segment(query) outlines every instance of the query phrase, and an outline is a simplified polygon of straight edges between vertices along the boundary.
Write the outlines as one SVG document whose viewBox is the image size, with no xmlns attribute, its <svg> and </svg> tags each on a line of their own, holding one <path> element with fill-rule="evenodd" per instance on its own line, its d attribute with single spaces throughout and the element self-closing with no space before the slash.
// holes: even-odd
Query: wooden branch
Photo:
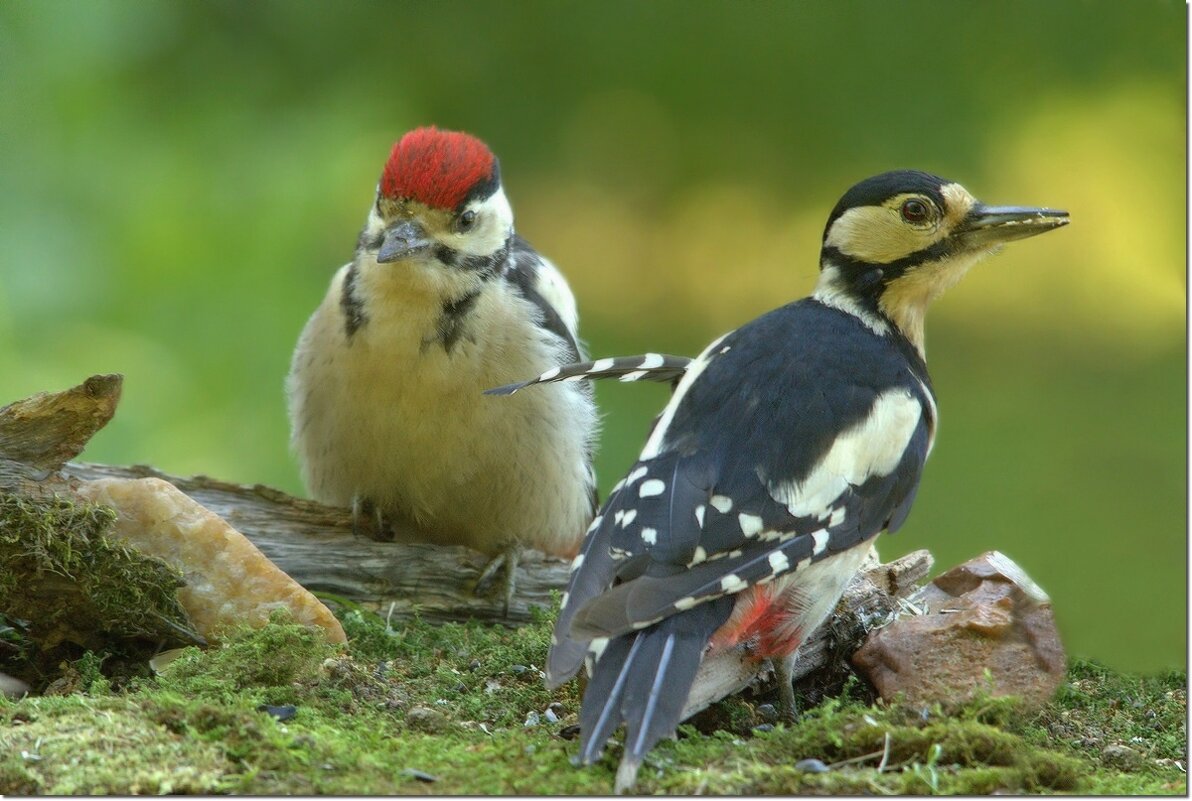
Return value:
<svg viewBox="0 0 1192 801">
<path fill-rule="evenodd" d="M 225 520 L 252 541 L 276 565 L 309 590 L 355 602 L 399 619 L 416 614 L 434 621 L 476 619 L 515 624 L 529 621 L 531 606 L 551 606 L 551 590 L 562 590 L 568 577 L 568 561 L 526 550 L 517 567 L 515 593 L 506 616 L 503 597 L 475 594 L 474 586 L 490 557 L 462 546 L 441 546 L 409 541 L 416 536 L 408 530 L 396 532 L 403 542 L 379 542 L 353 533 L 350 512 L 294 497 L 264 485 L 239 485 L 205 477 L 179 478 L 145 466 L 121 467 L 73 462 L 65 467 L 65 474 L 76 480 L 156 477 L 167 481 Z"/>
<path fill-rule="evenodd" d="M 93 435 L 112 418 L 121 394 L 123 375 L 94 375 L 80 385 L 60 393 L 40 393 L 0 408 L 0 456 L 7 460 L 25 465 L 35 470 L 52 471 L 79 454 Z"/>
</svg>

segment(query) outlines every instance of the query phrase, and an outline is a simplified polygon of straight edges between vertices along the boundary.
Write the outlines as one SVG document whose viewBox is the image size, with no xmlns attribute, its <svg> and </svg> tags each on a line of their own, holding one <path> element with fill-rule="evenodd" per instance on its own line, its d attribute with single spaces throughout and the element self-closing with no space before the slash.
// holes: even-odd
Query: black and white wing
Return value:
<svg viewBox="0 0 1192 801">
<path fill-rule="evenodd" d="M 691 362 L 690 358 L 656 353 L 649 353 L 642 355 L 623 357 L 611 357 L 590 361 L 572 363 L 553 368 L 531 379 L 487 390 L 484 394 L 509 395 L 530 386 L 552 383 L 614 378 L 622 382 L 647 381 L 677 383 Z"/>
</svg>

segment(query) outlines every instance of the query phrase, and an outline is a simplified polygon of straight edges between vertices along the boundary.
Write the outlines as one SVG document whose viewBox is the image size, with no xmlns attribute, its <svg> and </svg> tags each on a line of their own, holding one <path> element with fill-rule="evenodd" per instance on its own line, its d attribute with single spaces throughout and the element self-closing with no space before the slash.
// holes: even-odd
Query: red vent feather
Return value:
<svg viewBox="0 0 1192 801">
<path fill-rule="evenodd" d="M 440 130 L 432 126 L 419 128 L 406 133 L 394 146 L 383 172 L 380 184 L 382 195 L 392 199 L 406 198 L 415 200 L 434 208 L 454 210 L 476 185 L 492 177 L 496 158 L 482 141 L 466 133 Z"/>
</svg>

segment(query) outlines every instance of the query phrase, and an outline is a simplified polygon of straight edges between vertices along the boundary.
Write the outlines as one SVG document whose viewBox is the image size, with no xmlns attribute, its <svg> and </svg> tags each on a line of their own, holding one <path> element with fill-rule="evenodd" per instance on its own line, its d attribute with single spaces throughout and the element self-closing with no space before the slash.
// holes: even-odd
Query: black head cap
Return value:
<svg viewBox="0 0 1192 801">
<path fill-rule="evenodd" d="M 886 200 L 897 195 L 910 193 L 927 195 L 933 199 L 941 209 L 946 205 L 940 188 L 953 182 L 946 179 L 918 170 L 894 170 L 861 181 L 848 190 L 839 201 L 830 214 L 824 231 L 824 238 L 834 222 L 849 209 L 873 205 L 879 205 Z"/>
</svg>

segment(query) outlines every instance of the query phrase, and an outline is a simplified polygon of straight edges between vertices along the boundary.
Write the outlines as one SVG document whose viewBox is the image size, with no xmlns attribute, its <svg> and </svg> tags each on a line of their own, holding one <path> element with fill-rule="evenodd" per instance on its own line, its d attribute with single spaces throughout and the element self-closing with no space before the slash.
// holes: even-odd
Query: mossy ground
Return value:
<svg viewBox="0 0 1192 801">
<path fill-rule="evenodd" d="M 611 790 L 617 748 L 595 767 L 577 770 L 568 763 L 577 743 L 568 739 L 580 700 L 574 683 L 552 693 L 544 688 L 539 670 L 549 637 L 546 617 L 517 631 L 474 624 L 435 626 L 416 622 L 388 627 L 378 616 L 357 609 L 342 614 L 352 653 L 323 643 L 317 634 L 279 620 L 258 632 L 241 632 L 216 650 L 188 649 L 159 675 L 114 682 L 103 675 L 104 659 L 91 654 L 69 667 L 71 693 L 0 702 L 0 793 L 491 794 L 606 794 Z M 1060 792 L 1186 794 L 1186 674 L 1176 673 L 1146 678 L 1117 675 L 1095 664 L 1077 663 L 1055 701 L 1041 711 L 1026 712 L 1005 700 L 983 700 L 949 712 L 865 703 L 855 682 L 840 696 L 806 710 L 797 723 L 768 725 L 764 697 L 731 699 L 682 729 L 679 740 L 661 743 L 645 761 L 637 786 L 641 792 L 779 794 Z M 794 767 L 802 759 L 819 759 L 828 769 L 817 774 Z M 266 707 L 295 709 L 287 721 L 261 710 Z"/>
</svg>

